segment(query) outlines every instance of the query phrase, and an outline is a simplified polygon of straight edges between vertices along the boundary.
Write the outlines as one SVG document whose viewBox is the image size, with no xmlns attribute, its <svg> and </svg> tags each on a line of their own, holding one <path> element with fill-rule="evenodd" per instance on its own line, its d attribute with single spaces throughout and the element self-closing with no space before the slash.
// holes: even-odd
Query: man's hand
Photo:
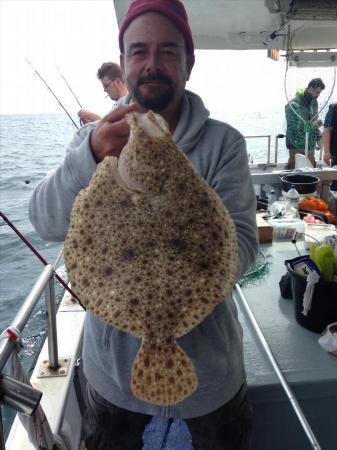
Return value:
<svg viewBox="0 0 337 450">
<path fill-rule="evenodd" d="M 325 151 L 323 157 L 323 159 L 326 164 L 330 166 L 331 164 L 331 156 L 330 152 Z"/>
<path fill-rule="evenodd" d="M 81 109 L 78 113 L 78 115 L 80 119 L 81 124 L 84 125 L 90 122 L 97 121 L 95 120 L 100 120 L 101 118 L 100 116 L 87 110 L 83 109 Z"/>
<path fill-rule="evenodd" d="M 140 110 L 140 106 L 136 103 L 129 105 L 121 105 L 105 116 L 93 131 L 90 138 L 90 148 L 97 163 L 103 160 L 105 156 L 119 156 L 129 137 L 129 126 L 126 121 L 125 116 L 128 113 L 136 110 Z"/>
<path fill-rule="evenodd" d="M 322 121 L 320 120 L 316 120 L 312 122 L 312 127 L 316 129 L 320 128 L 322 125 Z"/>
</svg>

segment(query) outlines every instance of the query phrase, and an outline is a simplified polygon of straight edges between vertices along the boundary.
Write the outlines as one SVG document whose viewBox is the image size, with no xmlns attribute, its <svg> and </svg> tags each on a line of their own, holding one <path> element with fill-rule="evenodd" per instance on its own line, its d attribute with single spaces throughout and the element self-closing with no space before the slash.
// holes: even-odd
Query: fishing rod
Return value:
<svg viewBox="0 0 337 450">
<path fill-rule="evenodd" d="M 78 98 L 73 91 L 71 87 L 62 73 L 58 66 L 56 66 L 56 67 L 59 72 L 62 79 L 63 79 L 71 93 L 77 102 L 81 109 L 83 109 L 83 108 Z"/>
<path fill-rule="evenodd" d="M 45 80 L 35 68 L 30 61 L 26 58 L 25 59 L 26 61 L 32 68 L 41 80 L 52 94 L 55 98 L 59 104 L 68 116 L 72 122 L 74 126 L 78 129 L 80 128 L 78 126 L 73 119 L 70 114 L 50 87 Z"/>
<path fill-rule="evenodd" d="M 38 258 L 46 267 L 48 263 L 44 258 L 38 251 L 21 233 L 2 211 L 0 211 L 0 216 L 4 221 L 17 235 L 25 244 Z M 83 309 L 85 309 L 77 295 L 73 292 L 66 282 L 57 274 L 56 269 L 54 274 L 56 278 L 61 284 L 71 295 L 71 296 L 75 298 Z M 60 252 L 53 266 L 54 270 L 60 258 L 62 253 Z"/>
</svg>

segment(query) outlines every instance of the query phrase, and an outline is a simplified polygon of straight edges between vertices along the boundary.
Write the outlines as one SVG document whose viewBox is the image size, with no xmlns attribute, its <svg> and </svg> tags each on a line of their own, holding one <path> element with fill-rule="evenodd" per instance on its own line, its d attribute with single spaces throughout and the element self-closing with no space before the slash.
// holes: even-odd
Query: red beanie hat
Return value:
<svg viewBox="0 0 337 450">
<path fill-rule="evenodd" d="M 119 43 L 120 51 L 123 52 L 123 36 L 126 29 L 132 21 L 138 16 L 147 12 L 154 11 L 162 14 L 174 23 L 179 30 L 183 33 L 185 39 L 187 54 L 194 54 L 194 45 L 191 30 L 189 26 L 187 14 L 183 4 L 178 0 L 134 0 L 129 7 L 125 17 L 121 25 L 119 33 Z"/>
</svg>

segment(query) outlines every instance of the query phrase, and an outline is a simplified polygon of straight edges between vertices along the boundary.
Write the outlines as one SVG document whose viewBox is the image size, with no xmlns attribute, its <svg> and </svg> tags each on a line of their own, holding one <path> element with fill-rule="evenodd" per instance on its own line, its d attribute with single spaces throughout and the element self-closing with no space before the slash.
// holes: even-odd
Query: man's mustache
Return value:
<svg viewBox="0 0 337 450">
<path fill-rule="evenodd" d="M 150 75 L 146 76 L 140 77 L 137 84 L 138 86 L 144 83 L 151 81 L 162 81 L 170 85 L 172 85 L 172 81 L 168 76 L 162 75 Z"/>
</svg>

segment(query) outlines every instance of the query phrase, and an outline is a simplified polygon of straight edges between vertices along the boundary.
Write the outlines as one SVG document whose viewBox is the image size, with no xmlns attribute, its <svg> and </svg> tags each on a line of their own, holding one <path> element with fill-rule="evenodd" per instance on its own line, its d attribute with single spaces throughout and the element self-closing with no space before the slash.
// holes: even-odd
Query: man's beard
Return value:
<svg viewBox="0 0 337 450">
<path fill-rule="evenodd" d="M 169 77 L 162 75 L 152 75 L 145 77 L 141 77 L 138 82 L 133 94 L 134 99 L 142 106 L 147 109 L 151 109 L 155 112 L 159 112 L 167 107 L 174 97 L 174 91 L 171 79 Z M 167 86 L 166 90 L 162 94 L 155 96 L 147 95 L 143 95 L 140 88 L 142 84 L 153 80 L 160 80 L 166 82 Z"/>
</svg>

